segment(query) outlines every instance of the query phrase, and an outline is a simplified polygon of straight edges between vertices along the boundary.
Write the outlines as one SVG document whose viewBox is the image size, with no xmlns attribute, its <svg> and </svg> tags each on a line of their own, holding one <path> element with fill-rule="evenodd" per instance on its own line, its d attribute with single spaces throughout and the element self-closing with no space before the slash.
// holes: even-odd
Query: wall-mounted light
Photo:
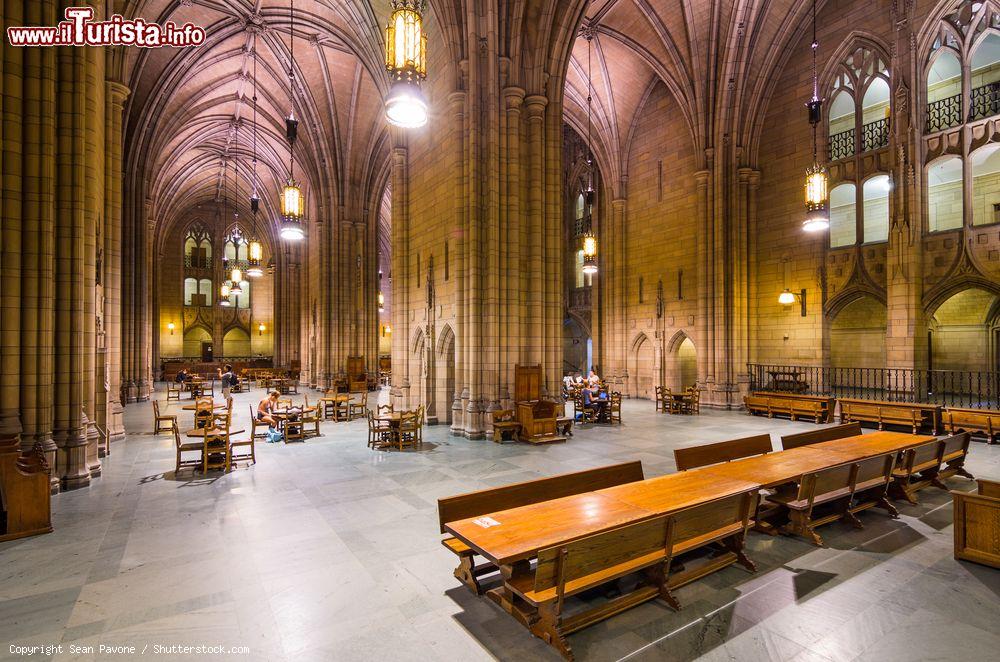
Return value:
<svg viewBox="0 0 1000 662">
<path fill-rule="evenodd" d="M 806 289 L 802 289 L 797 293 L 791 291 L 791 290 L 787 288 L 778 296 L 778 303 L 785 306 L 789 306 L 795 303 L 796 300 L 799 300 L 801 305 L 801 317 L 807 317 Z"/>
<path fill-rule="evenodd" d="M 173 322 L 168 322 L 167 327 L 167 328 L 170 332 L 170 335 L 174 335 L 175 325 Z"/>
<path fill-rule="evenodd" d="M 257 328 L 258 328 L 259 336 L 262 336 L 263 332 L 267 329 L 263 323 L 260 323 Z"/>
<path fill-rule="evenodd" d="M 392 331 L 391 326 L 387 324 L 388 325 L 383 325 L 382 330 L 382 336 L 384 337 L 388 335 L 391 335 Z"/>
</svg>

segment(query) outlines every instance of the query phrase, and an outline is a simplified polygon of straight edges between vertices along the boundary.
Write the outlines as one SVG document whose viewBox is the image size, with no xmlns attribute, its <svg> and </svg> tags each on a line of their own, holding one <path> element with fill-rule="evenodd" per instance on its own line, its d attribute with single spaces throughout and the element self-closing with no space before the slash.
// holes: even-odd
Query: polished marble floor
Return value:
<svg viewBox="0 0 1000 662">
<path fill-rule="evenodd" d="M 174 447 L 170 435 L 151 436 L 151 404 L 129 405 L 126 414 L 128 437 L 104 462 L 103 476 L 87 488 L 54 497 L 54 534 L 0 545 L 0 659 L 22 659 L 7 646 L 62 645 L 62 652 L 30 659 L 416 660 L 558 660 L 558 656 L 488 600 L 474 597 L 450 575 L 455 559 L 439 543 L 435 499 L 457 493 L 625 460 L 642 460 L 647 477 L 673 471 L 672 448 L 767 431 L 775 437 L 814 425 L 708 411 L 697 417 L 658 416 L 648 401 L 625 401 L 623 426 L 580 428 L 567 444 L 537 447 L 450 437 L 446 426 L 428 427 L 423 451 L 383 452 L 366 449 L 366 422 L 324 423 L 324 436 L 296 445 L 258 445 L 258 464 L 222 474 L 174 476 Z M 751 535 L 747 547 L 760 569 L 754 576 L 735 566 L 676 591 L 685 608 L 676 613 L 658 602 L 648 603 L 569 637 L 578 660 L 907 661 L 996 659 L 1000 644 L 1000 571 L 952 560 L 951 497 L 931 487 L 921 493 L 921 505 L 901 507 L 902 517 L 894 522 L 876 511 L 862 516 L 867 528 L 859 531 L 837 523 L 824 528 L 825 549 L 794 539 Z M 974 442 L 968 467 L 977 476 L 1000 479 L 1000 448 Z M 261 391 L 237 396 L 237 422 L 246 424 Z M 193 649 L 156 655 L 156 646 L 226 646 L 226 653 Z M 136 653 L 101 652 L 100 646 L 134 646 Z M 969 480 L 948 480 L 953 489 L 972 489 Z M 171 405 L 186 427 L 191 414 Z"/>
</svg>

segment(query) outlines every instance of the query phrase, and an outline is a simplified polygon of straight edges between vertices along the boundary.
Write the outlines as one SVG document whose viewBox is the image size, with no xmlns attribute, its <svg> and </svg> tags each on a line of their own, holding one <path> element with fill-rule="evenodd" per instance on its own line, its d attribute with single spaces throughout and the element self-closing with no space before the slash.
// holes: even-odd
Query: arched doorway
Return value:
<svg viewBox="0 0 1000 662">
<path fill-rule="evenodd" d="M 223 337 L 222 357 L 246 357 L 251 355 L 251 343 L 249 335 L 244 329 L 237 327 L 232 327 Z"/>
<path fill-rule="evenodd" d="M 640 334 L 633 343 L 630 358 L 629 372 L 632 376 L 633 392 L 633 397 L 652 399 L 655 394 L 655 350 L 653 344 L 645 334 Z"/>
<path fill-rule="evenodd" d="M 885 346 L 887 311 L 884 304 L 871 296 L 861 296 L 842 308 L 831 321 L 829 329 L 830 345 L 830 366 L 836 368 L 884 368 L 886 363 Z"/>
<path fill-rule="evenodd" d="M 591 367 L 592 347 L 589 331 L 578 319 L 570 315 L 565 318 L 563 325 L 563 374 L 572 374 L 579 373 L 585 377 Z"/>
<path fill-rule="evenodd" d="M 212 346 L 212 338 L 208 330 L 201 326 L 197 326 L 185 330 L 183 344 L 183 357 L 188 360 L 192 360 L 197 361 L 212 360 L 214 353 Z"/>
<path fill-rule="evenodd" d="M 697 351 L 693 342 L 685 332 L 679 331 L 671 340 L 667 348 L 667 365 L 665 386 L 675 391 L 682 390 L 686 388 L 696 386 L 698 377 L 697 370 Z"/>
<path fill-rule="evenodd" d="M 998 369 L 998 317 L 1000 311 L 997 295 L 982 289 L 970 288 L 956 293 L 942 303 L 933 313 L 928 321 L 930 336 L 928 359 L 928 367 L 933 370 L 968 371 L 973 372 L 992 371 Z"/>
<path fill-rule="evenodd" d="M 441 333 L 438 344 L 436 374 L 436 395 L 435 399 L 437 418 L 437 422 L 450 424 L 452 420 L 452 404 L 455 392 L 455 336 L 450 326 L 445 326 Z"/>
</svg>

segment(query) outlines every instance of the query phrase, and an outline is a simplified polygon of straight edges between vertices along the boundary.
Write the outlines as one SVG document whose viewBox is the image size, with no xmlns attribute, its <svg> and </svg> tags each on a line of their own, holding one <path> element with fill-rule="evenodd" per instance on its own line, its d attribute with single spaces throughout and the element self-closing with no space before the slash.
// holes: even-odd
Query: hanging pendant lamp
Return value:
<svg viewBox="0 0 1000 662">
<path fill-rule="evenodd" d="M 594 172 L 592 149 L 592 63 L 591 52 L 593 32 L 588 26 L 584 34 L 587 41 L 588 57 L 588 73 L 587 120 L 587 150 L 588 182 L 585 197 L 587 220 L 587 229 L 583 237 L 583 258 L 582 273 L 589 275 L 598 273 L 597 259 L 598 245 L 597 238 L 593 231 L 593 220 L 595 196 L 594 185 Z"/>
<path fill-rule="evenodd" d="M 393 0 L 391 4 L 393 10 L 385 30 L 385 65 L 392 83 L 384 102 L 387 121 L 394 125 L 403 128 L 417 128 L 427 124 L 427 103 L 419 84 L 426 78 L 426 36 L 423 32 L 421 11 L 423 0 Z"/>
<path fill-rule="evenodd" d="M 246 273 L 247 277 L 256 279 L 263 276 L 262 259 L 262 246 L 257 237 L 257 219 L 260 203 L 257 186 L 257 36 L 254 32 L 252 51 L 253 57 L 253 95 L 252 99 L 253 107 L 252 127 L 253 131 L 252 172 L 252 189 L 249 201 L 252 215 L 252 227 L 250 239 L 248 246 L 248 261 Z"/>
<path fill-rule="evenodd" d="M 281 193 L 281 208 L 283 219 L 279 235 L 286 241 L 299 241 L 306 237 L 302 222 L 304 214 L 304 199 L 300 188 L 294 177 L 294 148 L 297 137 L 297 131 L 298 121 L 294 115 L 294 0 L 290 0 L 290 60 L 288 73 L 289 77 L 289 95 L 290 109 L 289 116 L 285 119 L 286 129 L 286 135 L 289 145 L 290 166 L 288 179 Z"/>
<path fill-rule="evenodd" d="M 824 100 L 820 98 L 818 87 L 817 58 L 818 41 L 816 35 L 816 0 L 813 0 L 812 13 L 812 25 L 813 37 L 811 45 L 813 72 L 813 96 L 807 104 L 809 122 L 812 126 L 813 148 L 813 164 L 806 170 L 805 187 L 805 200 L 806 216 L 803 222 L 803 230 L 811 233 L 829 229 L 828 175 L 826 169 L 818 160 L 818 147 L 817 130 L 822 117 L 822 105 Z"/>
</svg>

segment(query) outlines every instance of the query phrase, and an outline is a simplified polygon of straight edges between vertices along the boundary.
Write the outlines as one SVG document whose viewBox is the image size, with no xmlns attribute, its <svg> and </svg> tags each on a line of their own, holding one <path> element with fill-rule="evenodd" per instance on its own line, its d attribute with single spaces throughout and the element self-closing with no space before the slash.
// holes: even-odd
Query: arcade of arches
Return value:
<svg viewBox="0 0 1000 662">
<path fill-rule="evenodd" d="M 991 391 L 973 406 L 997 408 L 1000 365 L 1000 0 L 424 0 L 427 124 L 403 129 L 385 119 L 393 82 L 383 58 L 392 0 L 5 0 L 0 6 L 4 26 L 56 26 L 68 6 L 90 6 L 96 14 L 204 27 L 205 42 L 192 47 L 4 47 L 0 61 L 0 461 L 16 452 L 45 466 L 61 522 L 100 560 L 77 568 L 75 541 L 38 557 L 56 566 L 73 549 L 64 573 L 0 597 L 0 632 L 8 622 L 2 602 L 46 591 L 22 611 L 41 614 L 80 575 L 58 630 L 82 638 L 133 621 L 119 611 L 84 620 L 79 604 L 146 600 L 127 586 L 92 587 L 151 565 L 240 559 L 143 586 L 226 579 L 210 596 L 197 592 L 135 610 L 136 623 L 226 602 L 227 616 L 275 634 L 258 659 L 391 659 L 384 646 L 419 639 L 409 656 L 435 659 L 525 659 L 552 654 L 538 639 L 520 649 L 479 621 L 466 622 L 421 570 L 442 563 L 434 507 L 440 497 L 641 458 L 648 478 L 674 471 L 674 447 L 761 434 L 819 429 L 812 423 L 745 416 L 744 399 L 764 374 L 851 374 L 982 374 Z M 170 471 L 180 439 L 150 436 L 154 404 L 190 419 L 165 393 L 179 367 L 214 373 L 228 363 L 287 371 L 309 403 L 336 388 L 358 357 L 372 382 L 363 407 L 422 411 L 423 449 L 405 453 L 397 418 L 398 453 L 364 446 L 365 421 L 327 422 L 318 443 L 264 445 L 249 471 L 185 482 Z M 824 617 L 862 620 L 920 632 L 924 606 L 957 620 L 953 586 L 988 582 L 951 560 L 951 536 L 941 548 L 943 491 L 917 516 L 880 520 L 878 542 L 846 534 L 821 557 L 785 555 L 784 538 L 761 554 L 781 578 L 758 588 L 791 610 L 809 594 L 834 595 L 836 565 L 869 567 L 884 549 L 907 556 L 884 563 L 903 592 L 871 620 L 867 602 L 812 603 Z M 539 401 L 560 398 L 566 376 L 593 370 L 624 399 L 624 425 L 599 427 L 583 416 L 565 445 L 492 444 L 495 411 L 516 409 L 515 366 L 540 366 Z M 856 659 L 861 651 L 812 647 L 828 632 L 775 618 L 751 655 L 725 648 L 730 659 Z M 975 593 L 966 630 L 942 628 L 983 660 L 1000 645 L 995 582 Z M 767 608 L 730 609 L 732 595 L 712 589 L 699 629 L 680 619 L 664 629 L 695 640 L 696 658 L 719 617 L 733 618 L 726 646 Z M 828 175 L 828 230 L 806 232 L 803 184 L 814 159 Z M 600 634 L 579 634 L 584 659 L 619 659 L 658 645 L 630 641 L 640 625 L 608 644 Z M 301 241 L 289 240 L 281 190 L 291 181 L 302 189 Z M 686 399 L 688 416 L 661 416 L 651 401 L 663 387 Z M 974 473 L 997 479 L 995 448 L 976 442 Z M 259 389 L 236 402 L 241 429 L 258 422 Z M 288 553 L 290 566 L 325 563 L 329 552 L 338 562 L 300 575 L 267 565 Z M 813 29 L 821 115 L 812 127 L 803 104 L 814 94 Z M 32 576 L 34 552 L 19 557 L 1 583 Z M 74 525 L 76 514 L 97 512 L 103 538 Z M 309 593 L 309 609 L 279 601 L 299 590 Z M 179 521 L 197 510 L 205 541 Z M 389 576 L 419 598 L 398 597 L 384 584 Z M 343 590 L 320 591 L 332 575 L 349 577 Z M 274 612 L 246 611 L 265 595 Z M 27 620 L 24 640 L 46 644 Z M 866 659 L 907 657 L 892 648 Z M 287 137 L 289 115 L 298 120 L 296 140 Z M 785 634 L 795 648 L 770 650 Z"/>
</svg>

